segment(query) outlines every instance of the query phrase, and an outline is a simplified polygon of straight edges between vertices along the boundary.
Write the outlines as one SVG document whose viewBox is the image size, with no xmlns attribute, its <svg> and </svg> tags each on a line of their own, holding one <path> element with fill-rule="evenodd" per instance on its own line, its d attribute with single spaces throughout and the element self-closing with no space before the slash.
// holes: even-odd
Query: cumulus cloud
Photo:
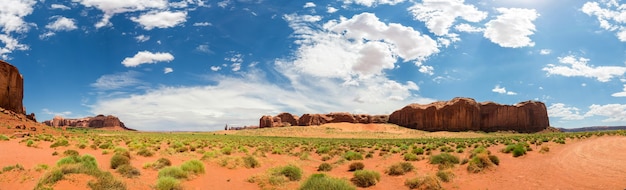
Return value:
<svg viewBox="0 0 626 190">
<path fill-rule="evenodd" d="M 479 11 L 475 6 L 464 4 L 464 0 L 425 0 L 422 2 L 416 4 L 408 9 L 413 15 L 415 19 L 426 23 L 426 27 L 433 33 L 439 36 L 443 36 L 448 34 L 450 27 L 452 27 L 457 18 L 460 18 L 469 22 L 479 22 L 486 18 L 488 12 Z M 464 29 L 463 25 L 460 29 Z"/>
<path fill-rule="evenodd" d="M 494 19 L 485 24 L 486 28 L 484 33 L 484 37 L 489 39 L 493 42 L 503 47 L 517 48 L 522 47 L 531 47 L 536 44 L 528 37 L 534 34 L 535 28 L 533 21 L 540 16 L 534 9 L 508 8 L 496 8 L 497 12 L 502 13 Z"/>
<path fill-rule="evenodd" d="M 492 92 L 495 92 L 500 94 L 513 95 L 517 95 L 517 93 L 512 91 L 507 91 L 505 87 L 500 87 L 500 85 L 496 85 L 492 90 Z"/>
<path fill-rule="evenodd" d="M 140 76 L 140 73 L 135 71 L 128 71 L 126 72 L 118 73 L 114 74 L 104 75 L 98 78 L 95 83 L 92 83 L 91 86 L 99 90 L 104 90 L 102 91 L 120 89 L 122 88 L 136 86 L 144 83 L 140 80 L 136 78 Z"/>
<path fill-rule="evenodd" d="M 344 4 L 356 4 L 368 7 L 370 7 L 378 5 L 396 5 L 396 4 L 404 2 L 406 0 L 343 0 Z"/>
<path fill-rule="evenodd" d="M 586 117 L 580 114 L 580 109 L 579 109 L 575 107 L 570 107 L 562 103 L 555 103 L 548 107 L 548 115 L 551 117 L 560 118 L 563 120 L 581 120 L 585 118 Z"/>
<path fill-rule="evenodd" d="M 316 4 L 313 2 L 306 2 L 304 6 L 302 7 L 305 8 L 312 8 L 316 7 Z"/>
<path fill-rule="evenodd" d="M 141 51 L 136 54 L 132 57 L 128 57 L 123 60 L 122 64 L 127 67 L 134 67 L 138 66 L 142 64 L 151 64 L 159 62 L 168 62 L 174 60 L 174 56 L 172 54 L 168 53 L 164 53 L 160 52 L 154 53 L 147 51 Z"/>
<path fill-rule="evenodd" d="M 173 68 L 165 67 L 164 70 L 164 74 L 172 73 L 174 71 Z"/>
<path fill-rule="evenodd" d="M 131 12 L 141 11 L 155 9 L 164 9 L 168 7 L 168 0 L 105 0 L 72 0 L 81 4 L 86 7 L 93 7 L 102 11 L 104 14 L 101 20 L 95 24 L 95 28 L 99 28 L 111 25 L 110 18 L 117 14 Z"/>
<path fill-rule="evenodd" d="M 590 110 L 585 114 L 585 117 L 597 116 L 601 116 L 606 117 L 608 118 L 601 121 L 606 122 L 626 122 L 626 104 L 614 104 L 598 105 L 594 104 L 589 107 Z"/>
<path fill-rule="evenodd" d="M 210 54 L 214 52 L 211 49 L 210 51 L 209 45 L 203 44 L 202 45 L 198 45 L 196 48 L 196 52 L 197 51 Z"/>
<path fill-rule="evenodd" d="M 552 50 L 550 49 L 541 49 L 539 53 L 542 55 L 547 55 L 551 54 Z"/>
<path fill-rule="evenodd" d="M 622 92 L 613 93 L 612 96 L 615 97 L 626 97 L 626 84 L 625 84 Z"/>
<path fill-rule="evenodd" d="M 50 8 L 53 9 L 68 10 L 72 9 L 71 8 L 67 6 L 60 4 L 51 4 Z"/>
<path fill-rule="evenodd" d="M 212 66 L 209 68 L 213 71 L 218 71 L 222 68 L 219 66 Z"/>
<path fill-rule="evenodd" d="M 339 10 L 333 7 L 329 6 L 327 8 L 327 13 L 334 13 L 338 11 Z"/>
<path fill-rule="evenodd" d="M 55 17 L 51 17 L 56 20 L 46 25 L 45 27 L 53 31 L 69 31 L 77 29 L 77 27 L 74 19 L 67 18 L 62 16 L 53 16 Z"/>
<path fill-rule="evenodd" d="M 167 28 L 174 27 L 182 23 L 186 22 L 187 12 L 182 11 L 178 12 L 164 11 L 162 12 L 152 12 L 144 14 L 138 17 L 131 17 L 131 20 L 142 25 L 145 30 L 151 30 L 154 28 Z"/>
<path fill-rule="evenodd" d="M 12 36 L 12 33 L 23 33 L 27 32 L 30 28 L 31 24 L 24 21 L 24 17 L 30 15 L 33 11 L 33 6 L 38 2 L 35 0 L 4 0 L 0 5 L 0 29 L 5 33 L 0 35 L 0 42 L 5 45 L 0 47 L 0 58 L 5 59 L 5 60 L 9 59 L 8 54 L 9 54 L 16 50 L 27 50 L 28 46 L 20 43 L 17 39 Z"/>
<path fill-rule="evenodd" d="M 92 106 L 92 112 L 107 114 L 114 113 L 125 120 L 127 126 L 142 130 L 172 130 L 171 126 L 181 126 L 177 130 L 220 130 L 224 124 L 235 125 L 257 125 L 260 115 L 274 115 L 284 111 L 296 114 L 311 113 L 325 113 L 337 111 L 345 111 L 355 113 L 386 114 L 410 103 L 431 103 L 433 99 L 423 98 L 413 93 L 420 89 L 416 83 L 409 81 L 401 83 L 390 79 L 380 71 L 391 58 L 398 59 L 403 56 L 405 60 L 425 59 L 438 51 L 435 41 L 406 26 L 384 23 L 373 17 L 365 16 L 322 23 L 311 23 L 313 16 L 290 15 L 283 17 L 294 30 L 293 37 L 298 47 L 291 56 L 277 59 L 272 70 L 268 72 L 254 68 L 239 72 L 240 77 L 219 76 L 212 73 L 207 85 L 187 86 L 162 86 L 123 97 L 101 98 Z M 280 75 L 284 80 L 282 84 L 273 84 L 265 75 L 269 73 Z M 228 62 L 239 62 L 239 56 L 227 57 Z M 211 70 L 219 70 L 221 66 L 212 66 Z M 365 39 L 354 37 L 360 36 Z"/>
<path fill-rule="evenodd" d="M 145 42 L 149 40 L 150 38 L 150 36 L 140 35 L 138 36 L 137 36 L 134 38 L 138 41 L 136 42 Z"/>
<path fill-rule="evenodd" d="M 465 23 L 461 23 L 463 24 L 456 25 L 454 28 L 459 31 L 462 32 L 475 33 L 479 32 L 483 32 L 484 30 L 484 28 L 481 28 L 475 27 Z"/>
<path fill-rule="evenodd" d="M 559 57 L 559 62 L 565 65 L 559 65 L 549 64 L 541 70 L 546 71 L 548 75 L 559 75 L 567 77 L 573 77 L 577 76 L 581 77 L 594 78 L 601 82 L 609 82 L 612 78 L 622 76 L 626 71 L 626 67 L 620 66 L 600 66 L 588 65 L 589 59 L 582 57 L 578 57 L 571 55 L 564 57 Z"/>
<path fill-rule="evenodd" d="M 243 59 L 243 55 L 239 53 L 237 53 L 233 55 L 233 56 L 225 58 L 224 60 L 230 62 L 231 62 L 231 70 L 237 72 L 235 71 L 239 71 L 244 60 Z"/>
<path fill-rule="evenodd" d="M 594 16 L 596 17 L 601 28 L 610 31 L 614 32 L 619 40 L 626 43 L 626 26 L 623 25 L 626 23 L 626 9 L 624 9 L 625 4 L 619 5 L 613 1 L 602 1 L 602 3 L 596 2 L 586 2 L 581 9 L 582 12 L 590 16 Z"/>
<path fill-rule="evenodd" d="M 224 8 L 226 8 L 230 3 L 231 5 L 231 0 L 223 0 L 225 1 L 221 1 L 217 3 L 219 7 Z"/>
</svg>

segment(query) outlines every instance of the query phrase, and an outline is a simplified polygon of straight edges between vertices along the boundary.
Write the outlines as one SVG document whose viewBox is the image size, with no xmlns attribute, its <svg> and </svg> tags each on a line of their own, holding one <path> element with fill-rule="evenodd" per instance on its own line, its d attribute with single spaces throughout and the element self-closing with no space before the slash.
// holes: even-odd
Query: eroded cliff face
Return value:
<svg viewBox="0 0 626 190">
<path fill-rule="evenodd" d="M 474 100 L 470 98 L 454 98 L 453 100 L 436 102 L 426 105 L 412 104 L 392 113 L 388 122 L 410 128 L 428 131 L 484 131 L 488 132 L 499 131 L 536 132 L 546 129 L 549 125 L 549 121 L 545 104 L 535 101 L 528 101 L 519 103 L 515 105 L 503 105 L 491 102 L 478 103 Z"/>
<path fill-rule="evenodd" d="M 16 67 L 4 61 L 0 60 L 0 107 L 5 109 L 10 110 L 16 113 L 25 114 L 25 110 L 22 103 L 23 99 L 23 78 Z"/>
<path fill-rule="evenodd" d="M 110 115 L 106 116 L 102 115 L 98 115 L 94 117 L 79 118 L 77 119 L 70 119 L 64 118 L 60 116 L 56 116 L 51 120 L 44 121 L 43 123 L 49 126 L 56 127 L 65 127 L 63 126 L 72 127 L 97 128 L 120 130 L 134 130 L 125 127 L 124 123 L 120 121 L 117 117 Z"/>
<path fill-rule="evenodd" d="M 260 128 L 272 127 L 295 126 L 303 126 L 322 125 L 328 123 L 338 123 L 342 122 L 353 123 L 390 123 L 409 128 L 427 131 L 484 131 L 488 132 L 499 131 L 536 132 L 549 128 L 549 121 L 545 104 L 535 101 L 528 101 L 519 103 L 515 105 L 503 105 L 492 102 L 477 103 L 474 99 L 468 98 L 455 98 L 449 101 L 441 101 L 423 105 L 421 104 L 410 104 L 401 109 L 394 112 L 390 115 L 380 115 L 352 114 L 343 112 L 324 114 L 305 114 L 300 117 L 287 113 L 282 113 L 276 116 L 263 116 L 260 120 Z"/>
</svg>

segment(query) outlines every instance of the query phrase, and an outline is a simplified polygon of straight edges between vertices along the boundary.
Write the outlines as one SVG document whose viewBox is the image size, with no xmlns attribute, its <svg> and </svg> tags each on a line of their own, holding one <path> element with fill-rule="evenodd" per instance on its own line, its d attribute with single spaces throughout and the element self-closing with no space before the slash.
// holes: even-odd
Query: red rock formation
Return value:
<svg viewBox="0 0 626 190">
<path fill-rule="evenodd" d="M 117 117 L 110 115 L 106 116 L 102 115 L 98 115 L 94 117 L 90 117 L 75 119 L 67 119 L 60 116 L 56 116 L 51 120 L 44 121 L 43 123 L 49 126 L 56 127 L 67 127 L 65 126 L 73 127 L 96 128 L 113 129 L 130 130 L 134 130 L 125 127 L 124 123 L 120 121 Z"/>
<path fill-rule="evenodd" d="M 328 123 L 333 119 L 326 115 L 318 114 L 305 114 L 300 117 L 298 122 L 300 126 L 301 126 L 322 125 L 326 123 Z"/>
<path fill-rule="evenodd" d="M 259 128 L 268 128 L 273 127 L 273 120 L 272 116 L 266 115 L 265 115 L 261 117 L 260 120 Z"/>
<path fill-rule="evenodd" d="M 549 122 L 545 105 L 540 102 L 531 101 L 523 102 L 513 106 L 509 105 L 502 105 L 490 102 L 480 104 L 470 98 L 454 98 L 453 100 L 436 102 L 426 105 L 412 104 L 392 113 L 389 117 L 389 123 L 391 123 L 410 128 L 428 131 L 502 131 L 535 132 L 545 129 L 549 126 Z"/>
<path fill-rule="evenodd" d="M 23 97 L 23 79 L 21 75 L 16 67 L 6 62 L 0 60 L 0 107 L 10 110 L 16 113 L 26 114 L 22 103 Z"/>
<path fill-rule="evenodd" d="M 369 115 L 368 118 L 368 123 L 388 123 L 389 117 L 389 115 Z"/>
<path fill-rule="evenodd" d="M 353 123 L 357 123 L 357 121 L 354 116 L 354 115 L 349 113 L 343 112 L 339 112 L 337 113 L 333 113 L 327 114 L 327 118 L 328 117 L 333 119 L 329 122 L 332 123 L 337 123 L 344 122 Z"/>
<path fill-rule="evenodd" d="M 281 126 L 298 126 L 298 121 L 299 117 L 295 115 L 293 115 L 289 113 L 282 113 L 276 116 L 277 117 L 280 119 L 278 120 L 275 119 L 275 122 L 278 122 L 278 125 Z"/>
</svg>

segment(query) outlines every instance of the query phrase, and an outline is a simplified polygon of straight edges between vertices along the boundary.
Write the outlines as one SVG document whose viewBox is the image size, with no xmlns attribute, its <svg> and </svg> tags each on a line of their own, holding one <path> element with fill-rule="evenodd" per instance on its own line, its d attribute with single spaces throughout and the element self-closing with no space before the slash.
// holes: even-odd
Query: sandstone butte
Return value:
<svg viewBox="0 0 626 190">
<path fill-rule="evenodd" d="M 0 107 L 20 114 L 24 114 L 26 113 L 22 103 L 23 97 L 23 78 L 16 67 L 4 61 L 0 60 Z"/>
<path fill-rule="evenodd" d="M 422 104 L 410 104 L 399 110 L 395 111 L 389 115 L 372 115 L 341 113 L 319 114 L 305 114 L 300 117 L 287 113 L 282 113 L 276 116 L 270 116 L 266 115 L 261 117 L 259 125 L 260 128 L 289 126 L 302 126 L 321 125 L 327 123 L 337 123 L 341 122 L 356 123 L 390 123 L 409 128 L 427 131 L 483 131 L 487 132 L 502 131 L 533 132 L 541 131 L 549 127 L 549 121 L 546 107 L 544 103 L 535 101 L 529 101 L 521 102 L 515 105 L 503 105 L 492 102 L 487 102 L 477 103 L 474 99 L 468 98 L 455 98 L 449 101 L 439 101 L 424 105 Z"/>
<path fill-rule="evenodd" d="M 74 119 L 70 119 L 64 118 L 60 116 L 56 116 L 51 120 L 44 121 L 43 123 L 49 126 L 56 127 L 76 127 L 91 128 L 102 129 L 125 130 L 134 130 L 129 128 L 125 127 L 124 123 L 120 121 L 117 117 L 110 115 L 106 116 L 102 115 L 98 115 L 94 117 L 89 117 Z"/>
</svg>

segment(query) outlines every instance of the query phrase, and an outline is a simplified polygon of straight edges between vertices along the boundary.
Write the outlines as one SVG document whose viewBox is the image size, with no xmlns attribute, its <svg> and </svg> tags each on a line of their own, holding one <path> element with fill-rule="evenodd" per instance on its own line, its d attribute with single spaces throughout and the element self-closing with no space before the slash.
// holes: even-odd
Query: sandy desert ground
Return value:
<svg viewBox="0 0 626 190">
<path fill-rule="evenodd" d="M 443 188 L 450 189 L 626 189 L 626 136 L 615 135 L 611 136 L 604 135 L 578 139 L 567 139 L 565 144 L 558 144 L 554 142 L 547 142 L 540 146 L 530 145 L 534 150 L 523 156 L 517 157 L 500 152 L 505 146 L 501 144 L 487 148 L 501 160 L 498 166 L 479 173 L 471 173 L 467 171 L 467 165 L 455 165 L 451 170 L 455 176 L 451 182 L 441 182 Z M 269 153 L 257 156 L 261 166 L 257 168 L 246 168 L 241 166 L 231 169 L 220 165 L 220 158 L 243 156 L 248 154 L 239 151 L 229 155 L 222 155 L 217 158 L 202 161 L 206 169 L 204 174 L 196 175 L 187 180 L 181 180 L 183 189 L 298 189 L 305 179 L 316 173 L 323 173 L 336 178 L 350 179 L 354 173 L 347 170 L 351 162 L 363 162 L 365 169 L 377 171 L 382 175 L 381 180 L 374 186 L 358 189 L 410 189 L 404 185 L 405 181 L 419 176 L 434 175 L 438 170 L 437 165 L 428 164 L 428 155 L 419 156 L 425 160 L 410 162 L 416 169 L 404 175 L 396 176 L 385 175 L 385 171 L 390 165 L 404 161 L 401 153 L 387 153 L 383 155 L 371 148 L 365 150 L 374 152 L 373 157 L 355 161 L 342 161 L 341 156 L 335 156 L 326 162 L 333 163 L 334 167 L 330 172 L 318 172 L 317 168 L 322 162 L 322 156 L 312 151 L 305 157 L 291 155 L 287 152 L 280 154 Z M 53 155 L 54 152 L 61 153 L 69 149 L 76 150 L 82 155 L 89 154 L 95 157 L 101 170 L 110 172 L 126 184 L 127 189 L 154 189 L 158 178 L 158 170 L 142 168 L 144 164 L 165 157 L 172 161 L 172 165 L 178 165 L 189 160 L 203 158 L 200 150 L 177 153 L 166 153 L 167 142 L 161 142 L 162 151 L 157 151 L 154 156 L 144 157 L 132 152 L 130 164 L 139 169 L 141 173 L 139 177 L 129 178 L 123 177 L 108 166 L 113 153 L 103 154 L 103 149 L 77 148 L 75 142 L 70 141 L 70 146 L 50 147 L 51 142 L 41 141 L 35 143 L 36 147 L 28 147 L 22 138 L 14 138 L 7 141 L 0 141 L 0 167 L 19 164 L 25 169 L 7 171 L 0 173 L 0 190 L 33 189 L 43 175 L 52 169 L 38 171 L 34 170 L 38 165 L 45 164 L 53 168 L 62 155 Z M 461 133 L 442 133 L 410 132 L 390 126 L 356 126 L 352 124 L 323 126 L 319 130 L 303 131 L 304 137 L 321 136 L 328 137 L 327 130 L 339 138 L 345 138 L 368 134 L 374 137 L 379 136 L 387 137 L 442 138 L 505 136 L 512 134 Z M 252 176 L 263 176 L 270 168 L 292 164 L 303 168 L 303 177 L 300 181 L 287 182 L 277 186 L 261 186 L 257 183 L 250 183 Z M 87 183 L 95 178 L 84 174 L 69 174 L 53 185 L 53 189 L 89 189 Z M 263 131 L 247 131 L 241 132 L 223 131 L 215 134 L 233 136 L 238 135 L 252 135 Z M 452 153 L 465 159 L 470 153 L 469 149 L 461 153 Z M 80 133 L 71 134 L 60 132 L 72 139 L 79 138 Z M 549 147 L 549 152 L 539 153 L 541 146 Z M 130 148 L 121 141 L 116 146 Z M 111 135 L 128 135 L 133 133 L 112 133 Z M 298 147 L 290 152 L 304 152 Z M 256 151 L 254 147 L 249 147 L 249 154 Z M 207 151 L 211 150 L 211 146 L 202 148 Z M 437 155 L 439 151 L 433 151 L 431 155 Z M 284 130 L 304 130 L 302 129 L 280 129 Z"/>
</svg>

